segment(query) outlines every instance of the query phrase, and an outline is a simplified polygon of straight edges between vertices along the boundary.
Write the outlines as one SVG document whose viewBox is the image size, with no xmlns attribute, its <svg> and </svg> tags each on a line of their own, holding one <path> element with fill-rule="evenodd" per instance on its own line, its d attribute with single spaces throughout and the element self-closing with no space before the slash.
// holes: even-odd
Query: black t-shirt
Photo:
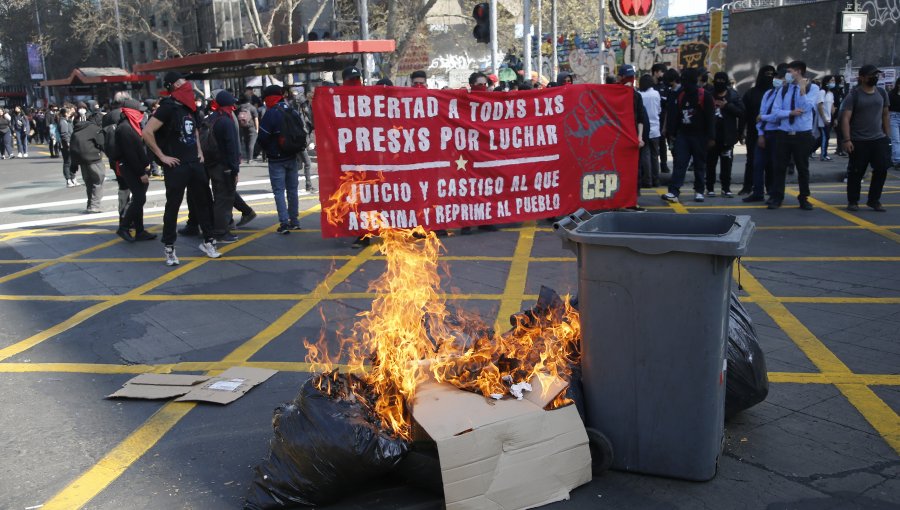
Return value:
<svg viewBox="0 0 900 510">
<path fill-rule="evenodd" d="M 182 164 L 195 162 L 199 161 L 197 142 L 197 128 L 199 124 L 196 114 L 186 107 L 173 99 L 166 99 L 161 102 L 153 117 L 158 119 L 163 125 L 156 133 L 157 143 L 164 154 L 168 156 L 178 158 Z"/>
</svg>

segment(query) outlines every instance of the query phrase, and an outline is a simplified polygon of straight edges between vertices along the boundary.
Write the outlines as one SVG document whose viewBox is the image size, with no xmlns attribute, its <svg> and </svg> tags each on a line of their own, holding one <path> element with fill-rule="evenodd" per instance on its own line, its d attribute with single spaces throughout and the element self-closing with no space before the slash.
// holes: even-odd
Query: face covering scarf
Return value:
<svg viewBox="0 0 900 510">
<path fill-rule="evenodd" d="M 188 107 L 192 111 L 196 112 L 197 107 L 191 82 L 186 81 L 182 85 L 171 92 L 171 96 L 176 100 Z"/>
</svg>

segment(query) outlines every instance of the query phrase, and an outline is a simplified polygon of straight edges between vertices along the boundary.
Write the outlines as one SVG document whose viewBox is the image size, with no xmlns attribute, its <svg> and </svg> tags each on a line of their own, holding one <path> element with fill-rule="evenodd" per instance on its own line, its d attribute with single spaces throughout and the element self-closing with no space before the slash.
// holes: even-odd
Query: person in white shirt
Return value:
<svg viewBox="0 0 900 510">
<path fill-rule="evenodd" d="M 661 97 L 658 91 L 653 88 L 654 82 L 650 74 L 644 74 L 639 81 L 639 92 L 649 120 L 649 143 L 640 150 L 640 175 L 642 187 L 655 187 L 659 185 L 659 172 L 660 168 L 659 155 L 659 146 L 661 138 L 660 124 L 661 102 Z"/>
<path fill-rule="evenodd" d="M 833 75 L 827 75 L 822 80 L 822 87 L 820 91 L 817 105 L 818 113 L 818 126 L 820 137 L 820 161 L 832 161 L 827 152 L 833 118 L 835 100 L 833 90 L 835 86 Z"/>
</svg>

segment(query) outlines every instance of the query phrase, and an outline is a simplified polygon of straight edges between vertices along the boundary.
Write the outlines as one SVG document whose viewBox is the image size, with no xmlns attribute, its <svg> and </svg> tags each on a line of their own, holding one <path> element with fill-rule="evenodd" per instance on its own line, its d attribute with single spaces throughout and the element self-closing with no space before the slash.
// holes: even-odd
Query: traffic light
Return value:
<svg viewBox="0 0 900 510">
<path fill-rule="evenodd" d="M 473 14 L 476 24 L 473 30 L 473 35 L 478 43 L 490 43 L 490 11 L 488 3 L 478 3 L 473 10 Z"/>
</svg>

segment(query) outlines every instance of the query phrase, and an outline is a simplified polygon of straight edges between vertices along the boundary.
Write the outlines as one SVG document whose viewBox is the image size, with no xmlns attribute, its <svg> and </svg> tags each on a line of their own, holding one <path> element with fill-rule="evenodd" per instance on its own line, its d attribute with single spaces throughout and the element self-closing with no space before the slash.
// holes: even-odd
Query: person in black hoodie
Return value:
<svg viewBox="0 0 900 510">
<path fill-rule="evenodd" d="M 734 146 L 737 142 L 744 113 L 744 107 L 736 91 L 730 87 L 728 74 L 724 72 L 716 72 L 713 79 L 713 100 L 715 107 L 715 135 L 716 145 L 708 151 L 706 170 L 706 182 L 707 196 L 715 196 L 714 187 L 716 179 L 716 164 L 720 161 L 720 182 L 723 197 L 730 198 L 734 196 L 730 188 Z"/>
<path fill-rule="evenodd" d="M 8 159 L 13 157 L 12 150 L 13 150 L 12 137 L 12 119 L 7 110 L 0 108 L 0 138 L 2 138 L 2 144 L 0 144 L 0 152 L 2 159 Z"/>
<path fill-rule="evenodd" d="M 124 213 L 121 217 L 117 234 L 127 242 L 142 241 L 155 239 L 156 235 L 145 231 L 143 221 L 143 208 L 146 201 L 146 194 L 149 184 L 149 167 L 150 159 L 147 154 L 142 137 L 141 121 L 146 107 L 137 100 L 129 99 L 122 102 L 121 112 L 122 116 L 114 132 L 116 152 L 115 159 L 117 176 L 126 184 L 132 194 Z M 135 231 L 133 236 L 130 231 L 132 226 Z"/>
<path fill-rule="evenodd" d="M 667 116 L 668 121 L 667 136 L 674 137 L 673 153 L 674 157 L 674 166 L 671 180 L 668 187 L 668 192 L 660 196 L 663 200 L 675 203 L 679 202 L 680 189 L 683 184 L 688 165 L 693 158 L 695 179 L 694 183 L 695 201 L 704 202 L 704 194 L 707 151 L 715 145 L 715 107 L 711 93 L 698 86 L 698 70 L 689 68 L 684 70 L 681 77 L 682 88 L 676 95 L 672 107 Z"/>
<path fill-rule="evenodd" d="M 84 119 L 75 124 L 70 143 L 70 156 L 80 169 L 82 174 L 87 195 L 87 205 L 85 213 L 101 213 L 101 204 L 103 192 L 103 184 L 105 180 L 105 169 L 102 163 L 101 151 L 103 150 L 103 133 L 99 125 L 92 120 Z"/>
<path fill-rule="evenodd" d="M 739 194 L 746 195 L 753 193 L 753 176 L 756 148 L 758 143 L 757 118 L 760 113 L 760 107 L 764 93 L 771 89 L 775 73 L 775 68 L 769 64 L 760 68 L 754 86 L 743 95 L 742 100 L 744 108 L 745 144 L 747 151 L 743 184 Z"/>
<path fill-rule="evenodd" d="M 215 141 L 216 153 L 204 152 L 204 163 L 211 181 L 214 199 L 213 206 L 213 234 L 219 243 L 228 244 L 238 240 L 237 236 L 229 231 L 235 199 L 241 156 L 241 148 L 236 124 L 233 113 L 235 109 L 236 99 L 230 92 L 223 90 L 218 93 L 211 105 L 213 112 L 203 121 L 208 126 Z"/>
<path fill-rule="evenodd" d="M 67 187 L 74 187 L 79 185 L 75 175 L 78 169 L 77 164 L 73 164 L 70 152 L 70 146 L 75 115 L 74 109 L 70 106 L 60 109 L 59 125 L 58 123 L 61 141 L 60 151 L 63 161 L 63 172 L 67 182 Z"/>
</svg>

